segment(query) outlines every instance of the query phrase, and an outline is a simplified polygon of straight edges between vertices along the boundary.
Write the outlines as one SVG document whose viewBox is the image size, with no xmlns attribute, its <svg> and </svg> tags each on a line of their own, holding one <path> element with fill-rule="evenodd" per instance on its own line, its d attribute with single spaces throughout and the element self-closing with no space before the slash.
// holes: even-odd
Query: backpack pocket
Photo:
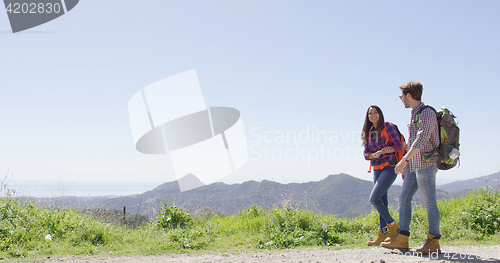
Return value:
<svg viewBox="0 0 500 263">
<path fill-rule="evenodd" d="M 440 159 L 440 153 L 437 151 L 433 151 L 431 152 L 430 152 L 422 154 L 422 160 L 429 163 L 437 163 Z"/>
</svg>

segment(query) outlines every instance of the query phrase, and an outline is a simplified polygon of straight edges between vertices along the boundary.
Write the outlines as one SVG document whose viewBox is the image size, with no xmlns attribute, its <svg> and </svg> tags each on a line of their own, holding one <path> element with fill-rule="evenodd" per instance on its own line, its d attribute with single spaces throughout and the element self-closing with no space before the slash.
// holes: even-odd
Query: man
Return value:
<svg viewBox="0 0 500 263">
<path fill-rule="evenodd" d="M 411 202 L 414 195 L 419 188 L 423 198 L 424 207 L 427 209 L 429 230 L 427 237 L 427 241 L 424 246 L 416 251 L 424 254 L 437 252 L 441 254 L 439 242 L 440 235 L 439 231 L 440 217 L 436 199 L 436 174 L 438 169 L 436 163 L 430 163 L 422 160 L 422 154 L 432 151 L 439 146 L 439 139 L 437 119 L 436 113 L 430 108 L 426 108 L 418 115 L 419 111 L 426 106 L 421 102 L 421 98 L 423 87 L 421 83 L 416 81 L 409 81 L 404 83 L 399 87 L 401 91 L 400 97 L 406 109 L 407 108 L 412 108 L 411 115 L 411 122 L 409 126 L 409 138 L 408 142 L 409 150 L 401 160 L 395 167 L 395 174 L 402 173 L 403 177 L 403 184 L 400 197 L 399 225 L 400 223 L 399 233 L 396 237 L 388 242 L 382 242 L 380 246 L 405 251 L 409 251 L 408 240 L 410 234 L 409 229 L 411 218 Z"/>
</svg>

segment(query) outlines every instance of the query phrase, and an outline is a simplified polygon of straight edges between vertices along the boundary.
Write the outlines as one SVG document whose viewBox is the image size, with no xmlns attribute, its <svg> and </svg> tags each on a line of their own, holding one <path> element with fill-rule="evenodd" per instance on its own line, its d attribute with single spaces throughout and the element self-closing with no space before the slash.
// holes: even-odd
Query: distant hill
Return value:
<svg viewBox="0 0 500 263">
<path fill-rule="evenodd" d="M 291 205 L 298 208 L 308 209 L 322 213 L 342 215 L 365 213 L 370 211 L 370 205 L 368 199 L 372 186 L 371 182 L 363 180 L 344 174 L 331 175 L 320 181 L 304 183 L 295 183 L 285 184 L 264 180 L 260 182 L 254 181 L 249 181 L 239 184 L 228 185 L 224 183 L 215 183 L 203 186 L 187 191 L 181 192 L 178 185 L 177 181 L 165 183 L 140 195 L 111 198 L 104 203 L 107 209 L 121 209 L 125 206 L 130 207 L 136 207 L 140 205 L 144 207 L 157 206 L 167 200 L 171 200 L 175 205 L 194 211 L 207 207 L 224 214 L 233 214 L 254 204 L 267 208 Z"/>
<path fill-rule="evenodd" d="M 467 192 L 473 189 L 485 188 L 486 187 L 496 189 L 500 189 L 500 173 L 495 173 L 490 175 L 479 177 L 471 179 L 458 181 L 446 184 L 440 185 L 437 187 L 440 189 L 448 192 L 451 194 L 458 194 Z"/>
<path fill-rule="evenodd" d="M 82 198 L 76 197 L 44 198 L 36 198 L 37 203 L 51 207 L 57 206 L 81 209 L 96 208 L 101 208 L 113 210 L 122 210 L 124 206 L 129 213 L 136 213 L 152 217 L 157 213 L 160 205 L 169 200 L 177 206 L 192 212 L 207 208 L 220 213 L 233 214 L 254 204 L 260 205 L 265 208 L 280 207 L 288 205 L 298 208 L 312 210 L 318 213 L 333 214 L 341 216 L 357 215 L 370 212 L 371 206 L 368 199 L 373 185 L 371 181 L 364 180 L 345 174 L 330 175 L 323 180 L 304 183 L 293 183 L 285 184 L 264 180 L 260 182 L 254 181 L 249 181 L 239 184 L 214 183 L 209 185 L 203 185 L 188 191 L 181 192 L 177 181 L 164 183 L 149 191 L 140 194 L 113 198 L 91 197 Z M 402 186 L 394 185 L 389 189 L 389 199 L 391 204 L 397 208 L 397 199 Z M 179 180 L 186 180 L 182 183 L 196 185 L 202 183 L 193 175 L 189 175 Z M 438 190 L 438 198 L 445 198 L 449 197 L 447 192 Z M 420 203 L 421 195 L 417 193 L 414 199 L 415 203 Z"/>
</svg>

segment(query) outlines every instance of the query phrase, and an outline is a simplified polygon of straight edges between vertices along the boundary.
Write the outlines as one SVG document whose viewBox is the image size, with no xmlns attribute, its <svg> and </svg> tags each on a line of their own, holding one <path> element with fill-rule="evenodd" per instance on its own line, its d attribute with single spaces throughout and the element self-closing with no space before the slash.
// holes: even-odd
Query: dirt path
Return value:
<svg viewBox="0 0 500 263">
<path fill-rule="evenodd" d="M 366 262 L 370 263 L 401 262 L 492 262 L 500 263 L 500 246 L 493 246 L 442 247 L 443 253 L 439 255 L 435 255 L 425 256 L 416 254 L 413 250 L 405 254 L 377 247 L 373 248 L 359 249 L 344 249 L 338 250 L 332 249 L 302 250 L 266 251 L 239 253 L 213 253 L 200 255 L 196 254 L 170 254 L 151 256 L 133 256 L 111 257 L 83 257 L 75 256 L 51 259 L 37 262 L 54 263 L 122 263 L 146 263 L 169 262 L 201 262 L 205 263 L 224 262 L 253 262 L 257 263 L 298 262 Z"/>
</svg>

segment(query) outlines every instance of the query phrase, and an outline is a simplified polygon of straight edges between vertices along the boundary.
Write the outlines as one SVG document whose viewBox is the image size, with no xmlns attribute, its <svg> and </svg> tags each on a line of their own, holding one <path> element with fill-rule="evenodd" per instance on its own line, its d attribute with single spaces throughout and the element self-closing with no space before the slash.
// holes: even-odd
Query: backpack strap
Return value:
<svg viewBox="0 0 500 263">
<path fill-rule="evenodd" d="M 420 127 L 419 123 L 421 114 L 422 113 L 424 109 L 429 108 L 434 112 L 436 116 L 436 120 L 438 127 L 438 140 L 440 144 L 441 142 L 441 135 L 439 129 L 440 123 L 437 111 L 436 112 L 435 108 L 429 105 L 424 105 L 417 113 L 415 120 L 410 121 L 413 122 L 411 123 L 417 126 L 417 128 L 421 128 Z M 429 137 L 429 140 L 434 150 L 435 151 L 439 152 L 439 149 L 433 144 L 431 139 Z"/>
<path fill-rule="evenodd" d="M 388 123 L 394 126 L 394 127 L 399 134 L 399 131 L 395 125 L 389 122 L 385 122 L 384 125 L 384 127 L 381 132 L 381 136 L 385 138 L 386 139 L 386 143 L 389 144 L 391 142 L 390 138 L 386 129 L 386 124 L 388 124 Z M 401 142 L 402 144 L 404 143 L 402 142 Z"/>
<path fill-rule="evenodd" d="M 370 166 L 368 172 L 369 173 L 371 173 L 373 167 L 373 169 L 382 169 L 389 165 L 389 163 L 387 162 L 374 166 L 372 166 L 371 162 L 370 161 Z M 386 139 L 386 143 L 389 143 L 390 141 L 389 136 L 386 130 L 386 124 L 389 122 L 384 122 L 384 127 L 383 127 L 380 135 Z"/>
<path fill-rule="evenodd" d="M 411 122 L 412 124 L 417 125 L 418 129 L 419 127 L 420 129 L 419 124 L 421 113 L 422 113 L 424 109 L 429 108 L 433 110 L 436 116 L 438 124 L 439 122 L 438 114 L 434 107 L 428 105 L 424 105 L 417 113 L 417 114 L 414 120 L 412 118 Z"/>
<path fill-rule="evenodd" d="M 432 106 L 424 105 L 417 113 L 414 120 L 413 118 L 411 121 L 411 123 L 417 126 L 417 128 L 421 128 L 420 127 L 419 123 L 421 114 L 422 113 L 424 109 L 429 108 L 430 108 L 436 112 L 436 116 L 437 116 L 437 112 L 436 111 Z"/>
<path fill-rule="evenodd" d="M 372 167 L 374 168 L 373 169 L 377 170 L 384 169 L 385 167 L 390 165 L 388 161 L 386 162 L 385 162 L 381 164 L 374 166 L 372 166 L 371 162 L 370 161 L 370 165 L 369 168 L 368 173 L 371 173 L 372 169 Z"/>
<path fill-rule="evenodd" d="M 395 129 L 398 134 L 401 144 L 401 150 L 396 152 L 395 150 L 394 154 L 395 156 L 397 161 L 399 162 L 403 157 L 406 153 L 406 149 L 404 136 L 401 133 L 396 125 L 392 123 L 387 122 L 383 124 L 385 125 L 387 123 L 391 124 Z M 389 144 L 391 141 L 389 136 L 387 132 L 385 126 L 381 133 L 381 136 L 385 137 L 386 139 L 387 144 Z"/>
</svg>

